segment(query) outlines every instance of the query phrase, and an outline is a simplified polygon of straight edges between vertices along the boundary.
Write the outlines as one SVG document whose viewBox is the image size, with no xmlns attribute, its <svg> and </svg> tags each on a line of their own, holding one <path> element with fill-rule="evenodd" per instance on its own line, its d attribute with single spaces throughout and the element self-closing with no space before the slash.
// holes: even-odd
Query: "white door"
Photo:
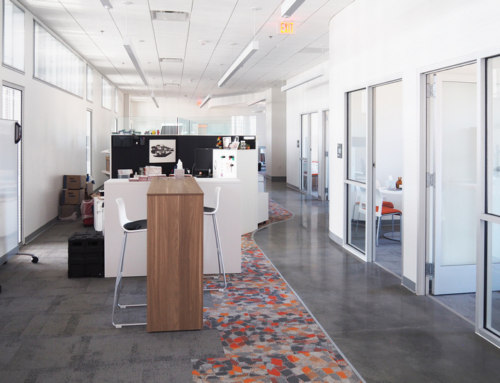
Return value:
<svg viewBox="0 0 500 383">
<path fill-rule="evenodd" d="M 8 120 L 13 120 L 18 122 L 22 127 L 23 123 L 22 119 L 23 113 L 23 89 L 14 85 L 2 85 L 2 118 Z M 18 160 L 18 181 L 17 179 L 18 186 L 17 190 L 18 196 L 17 195 L 18 207 L 18 240 L 19 244 L 22 244 L 24 240 L 23 209 L 23 164 L 22 159 L 23 155 L 22 150 L 24 140 L 21 140 L 17 146 Z M 23 128 L 23 135 L 25 134 L 25 130 Z"/>
<path fill-rule="evenodd" d="M 430 189 L 429 197 L 433 199 L 429 205 L 431 210 L 428 215 L 431 220 L 430 225 L 433 229 L 430 233 L 432 246 L 428 247 L 431 262 L 434 266 L 434 274 L 430 291 L 434 295 L 469 293 L 476 292 L 476 237 L 477 215 L 477 92 L 476 64 L 473 64 L 429 75 L 431 80 L 428 95 L 432 104 L 430 111 L 432 115 L 429 119 L 431 125 L 429 130 L 431 158 L 428 165 L 428 185 Z"/>
</svg>

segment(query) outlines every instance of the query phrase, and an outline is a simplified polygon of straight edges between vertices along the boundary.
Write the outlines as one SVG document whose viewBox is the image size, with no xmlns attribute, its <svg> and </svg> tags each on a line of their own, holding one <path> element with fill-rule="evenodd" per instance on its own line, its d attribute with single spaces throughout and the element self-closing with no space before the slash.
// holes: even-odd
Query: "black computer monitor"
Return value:
<svg viewBox="0 0 500 383">
<path fill-rule="evenodd" d="M 194 176 L 198 175 L 207 176 L 212 173 L 213 155 L 213 148 L 195 148 L 195 157 Z"/>
</svg>

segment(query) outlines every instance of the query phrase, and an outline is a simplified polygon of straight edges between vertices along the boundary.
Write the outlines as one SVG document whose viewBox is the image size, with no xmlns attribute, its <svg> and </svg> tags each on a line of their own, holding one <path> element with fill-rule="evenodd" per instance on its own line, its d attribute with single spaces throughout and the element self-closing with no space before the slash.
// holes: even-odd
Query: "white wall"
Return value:
<svg viewBox="0 0 500 383">
<path fill-rule="evenodd" d="M 106 177 L 99 171 L 105 168 L 104 156 L 99 152 L 108 147 L 113 118 L 123 114 L 123 108 L 120 104 L 118 113 L 103 109 L 101 105 L 101 90 L 100 75 L 94 70 L 94 102 L 92 103 L 54 87 L 33 79 L 33 15 L 25 9 L 25 75 L 0 66 L 0 77 L 2 81 L 24 87 L 23 149 L 24 153 L 24 212 L 25 236 L 29 235 L 53 219 L 58 215 L 59 198 L 62 187 L 62 176 L 66 174 L 86 174 L 86 110 L 90 107 L 94 112 L 94 156 L 93 173 L 97 176 L 96 184 L 101 186 Z M 119 93 L 121 101 L 123 96 Z"/>
<path fill-rule="evenodd" d="M 301 139 L 301 115 L 305 113 L 318 112 L 318 122 L 320 126 L 318 131 L 321 132 L 322 111 L 329 109 L 329 81 L 328 68 L 329 66 L 328 61 L 324 63 L 308 70 L 295 77 L 288 80 L 287 83 L 292 83 L 309 76 L 312 73 L 317 73 L 321 67 L 326 68 L 324 76 L 290 90 L 286 92 L 286 120 L 287 130 L 286 134 L 287 166 L 287 183 L 299 188 L 300 184 L 300 147 L 297 147 L 297 141 Z M 320 142 L 322 142 L 322 134 L 319 134 Z"/>
<path fill-rule="evenodd" d="M 257 130 L 256 135 L 257 133 L 258 146 L 261 146 L 266 147 L 267 142 L 266 137 L 266 114 L 264 113 L 259 113 L 257 114 L 256 115 L 256 120 Z"/>
<path fill-rule="evenodd" d="M 430 0 L 381 0 L 377 1 L 357 0 L 334 17 L 330 23 L 330 68 L 331 124 L 330 147 L 336 147 L 336 143 L 344 143 L 345 123 L 345 113 L 344 96 L 345 92 L 357 89 L 371 83 L 399 77 L 403 77 L 403 154 L 404 196 L 403 208 L 405 216 L 403 253 L 404 257 L 403 275 L 411 281 L 417 282 L 417 227 L 420 209 L 424 208 L 418 204 L 420 184 L 419 174 L 420 156 L 420 118 L 419 104 L 420 88 L 418 72 L 420 68 L 438 64 L 449 65 L 454 61 L 460 61 L 460 57 L 484 50 L 495 48 L 500 54 L 500 30 L 498 26 L 498 15 L 500 11 L 500 2 L 493 0 L 442 0 L 438 2 Z M 344 213 L 344 197 L 343 176 L 345 159 L 331 158 L 331 174 L 330 231 L 338 237 L 343 237 Z"/>
<path fill-rule="evenodd" d="M 276 85 L 266 90 L 266 175 L 271 178 L 278 177 L 286 177 L 286 161 L 287 157 L 286 146 L 287 129 L 286 114 L 287 107 L 286 102 L 286 94 L 282 92 L 279 87 Z"/>
</svg>

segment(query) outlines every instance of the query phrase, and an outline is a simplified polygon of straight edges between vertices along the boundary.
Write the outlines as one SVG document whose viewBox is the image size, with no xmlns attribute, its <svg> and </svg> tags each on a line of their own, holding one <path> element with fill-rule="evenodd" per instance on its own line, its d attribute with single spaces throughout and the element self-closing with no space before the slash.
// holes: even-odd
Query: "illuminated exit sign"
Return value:
<svg viewBox="0 0 500 383">
<path fill-rule="evenodd" d="M 280 22 L 282 23 L 277 23 L 277 33 L 280 34 L 294 34 L 294 31 L 293 22 Z"/>
</svg>

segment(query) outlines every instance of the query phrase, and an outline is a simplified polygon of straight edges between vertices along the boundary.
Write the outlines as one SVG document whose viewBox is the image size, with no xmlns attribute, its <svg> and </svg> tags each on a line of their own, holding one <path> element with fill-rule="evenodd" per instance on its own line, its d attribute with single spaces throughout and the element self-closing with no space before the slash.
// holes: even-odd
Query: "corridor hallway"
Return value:
<svg viewBox="0 0 500 383">
<path fill-rule="evenodd" d="M 500 350 L 474 333 L 473 326 L 429 297 L 416 295 L 402 286 L 400 279 L 375 264 L 361 262 L 328 238 L 328 203 L 311 199 L 289 188 L 283 183 L 266 181 L 266 189 L 270 194 L 270 198 L 294 214 L 292 219 L 269 226 L 255 233 L 254 238 L 257 243 L 309 309 L 345 356 L 367 382 L 405 382 L 498 382 L 498 366 L 500 362 Z"/>
</svg>

